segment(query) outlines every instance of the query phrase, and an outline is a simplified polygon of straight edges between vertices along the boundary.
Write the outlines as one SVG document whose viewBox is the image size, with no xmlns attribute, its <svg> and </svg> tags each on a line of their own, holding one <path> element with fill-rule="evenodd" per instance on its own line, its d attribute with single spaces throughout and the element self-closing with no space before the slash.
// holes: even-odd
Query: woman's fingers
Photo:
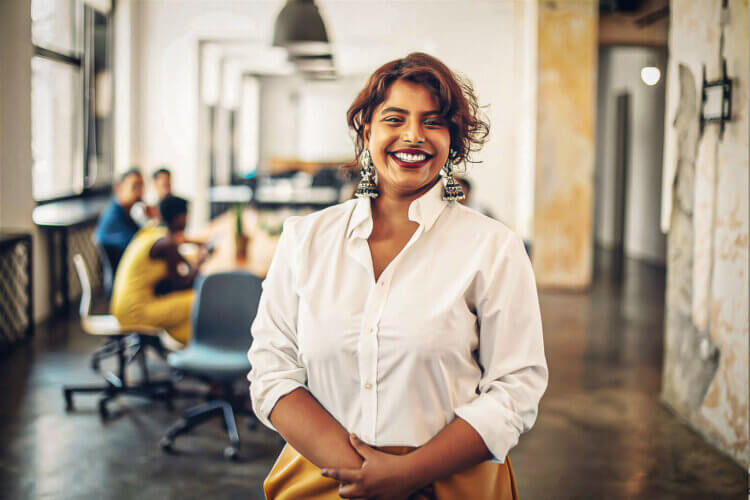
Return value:
<svg viewBox="0 0 750 500">
<path fill-rule="evenodd" d="M 353 483 L 361 479 L 361 469 L 344 469 L 326 468 L 321 470 L 321 475 L 328 477 L 335 480 L 346 483 Z"/>
<path fill-rule="evenodd" d="M 340 485 L 338 494 L 342 498 L 353 499 L 360 498 L 364 498 L 364 492 L 361 484 L 357 483 L 351 483 L 349 484 L 344 484 Z"/>
</svg>

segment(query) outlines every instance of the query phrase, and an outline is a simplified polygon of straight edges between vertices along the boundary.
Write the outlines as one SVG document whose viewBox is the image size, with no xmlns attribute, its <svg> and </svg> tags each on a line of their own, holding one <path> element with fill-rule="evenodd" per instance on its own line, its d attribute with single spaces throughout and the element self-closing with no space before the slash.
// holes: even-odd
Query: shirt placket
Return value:
<svg viewBox="0 0 750 500">
<path fill-rule="evenodd" d="M 376 435 L 377 411 L 377 393 L 378 339 L 378 324 L 387 296 L 387 288 L 382 277 L 375 285 L 369 295 L 359 342 L 360 399 L 363 413 L 363 434 L 362 438 L 371 443 L 375 443 Z"/>
<path fill-rule="evenodd" d="M 377 414 L 378 398 L 378 386 L 377 373 L 379 352 L 378 335 L 379 323 L 384 311 L 393 276 L 398 263 L 411 245 L 418 239 L 422 231 L 421 225 L 408 243 L 384 271 L 369 293 L 360 335 L 359 345 L 360 398 L 363 415 L 363 426 L 361 438 L 370 443 L 376 443 Z"/>
</svg>

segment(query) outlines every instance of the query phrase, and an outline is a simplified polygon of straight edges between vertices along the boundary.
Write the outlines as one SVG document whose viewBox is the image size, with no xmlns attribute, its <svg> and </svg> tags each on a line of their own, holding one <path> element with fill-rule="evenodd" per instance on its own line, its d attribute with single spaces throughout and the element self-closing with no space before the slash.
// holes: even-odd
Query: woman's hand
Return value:
<svg viewBox="0 0 750 500">
<path fill-rule="evenodd" d="M 414 483 L 413 479 L 401 456 L 381 452 L 372 448 L 358 439 L 353 433 L 349 437 L 352 446 L 364 460 L 361 468 L 356 469 L 334 468 L 326 468 L 321 470 L 321 475 L 340 481 L 339 496 L 343 498 L 360 498 L 384 500 L 406 500 L 418 488 Z"/>
</svg>

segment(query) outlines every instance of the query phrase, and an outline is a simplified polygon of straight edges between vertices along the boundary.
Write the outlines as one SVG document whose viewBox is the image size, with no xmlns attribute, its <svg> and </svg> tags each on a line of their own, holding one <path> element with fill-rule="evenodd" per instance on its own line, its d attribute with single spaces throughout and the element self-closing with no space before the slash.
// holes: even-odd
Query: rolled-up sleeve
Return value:
<svg viewBox="0 0 750 500">
<path fill-rule="evenodd" d="M 256 317 L 251 327 L 252 341 L 248 356 L 251 366 L 249 375 L 251 400 L 254 412 L 263 424 L 275 430 L 269 419 L 271 413 L 278 400 L 298 387 L 306 387 L 306 370 L 300 361 L 297 340 L 297 328 L 298 300 L 294 285 L 295 246 L 294 223 L 297 217 L 291 217 L 285 223 L 273 260 L 266 278 L 263 283 L 263 289 Z"/>
<path fill-rule="evenodd" d="M 517 444 L 520 434 L 529 430 L 536 420 L 539 402 L 547 386 L 548 372 L 544 351 L 541 317 L 536 286 L 532 268 L 520 239 L 514 234 L 477 284 L 477 314 L 479 326 L 478 359 L 482 368 L 477 397 L 469 403 L 457 408 L 454 413 L 468 423 L 477 431 L 494 457 L 502 462 L 511 448 Z"/>
</svg>

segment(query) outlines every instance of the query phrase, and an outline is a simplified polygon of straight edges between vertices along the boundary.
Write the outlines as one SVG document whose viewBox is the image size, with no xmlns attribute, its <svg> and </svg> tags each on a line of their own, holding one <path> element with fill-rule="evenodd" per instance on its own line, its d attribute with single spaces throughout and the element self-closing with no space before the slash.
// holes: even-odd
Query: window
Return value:
<svg viewBox="0 0 750 500">
<path fill-rule="evenodd" d="M 34 199 L 41 201 L 84 194 L 91 190 L 111 186 L 113 177 L 113 111 L 112 52 L 112 20 L 110 5 L 100 0 L 95 7 L 90 0 L 31 0 L 32 39 L 34 54 L 31 62 L 32 78 L 32 178 Z"/>
</svg>

